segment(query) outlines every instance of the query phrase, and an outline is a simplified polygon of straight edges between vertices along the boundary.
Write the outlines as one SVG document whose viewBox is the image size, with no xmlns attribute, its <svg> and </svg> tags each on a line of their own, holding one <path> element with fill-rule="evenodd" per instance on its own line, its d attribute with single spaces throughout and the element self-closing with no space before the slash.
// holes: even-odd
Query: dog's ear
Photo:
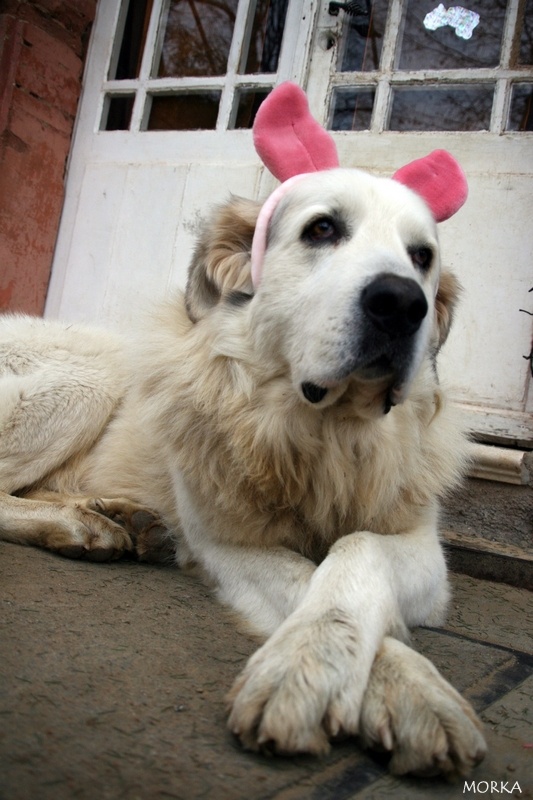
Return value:
<svg viewBox="0 0 533 800">
<path fill-rule="evenodd" d="M 456 305 L 461 292 L 461 287 L 459 281 L 451 272 L 443 271 L 441 275 L 435 302 L 436 338 L 437 351 L 440 349 L 446 340 L 451 326 Z"/>
<path fill-rule="evenodd" d="M 204 229 L 197 243 L 189 270 L 186 291 L 186 306 L 188 315 L 193 322 L 200 320 L 209 310 L 220 302 L 223 297 L 235 292 L 252 295 L 253 291 L 250 270 L 250 254 L 255 226 L 261 204 L 243 198 L 232 196 L 228 202 L 215 210 L 213 216 L 204 225 Z"/>
</svg>

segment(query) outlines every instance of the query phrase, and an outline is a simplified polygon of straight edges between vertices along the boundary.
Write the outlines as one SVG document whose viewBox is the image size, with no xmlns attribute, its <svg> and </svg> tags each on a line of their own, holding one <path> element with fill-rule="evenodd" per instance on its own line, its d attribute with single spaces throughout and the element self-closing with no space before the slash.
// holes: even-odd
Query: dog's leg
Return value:
<svg viewBox="0 0 533 800">
<path fill-rule="evenodd" d="M 250 625 L 255 633 L 265 638 L 275 632 L 284 621 L 298 606 L 307 592 L 310 580 L 316 568 L 312 562 L 298 554 L 285 548 L 259 549 L 209 543 L 195 556 L 216 586 L 219 599 L 239 613 Z"/>
<path fill-rule="evenodd" d="M 34 366 L 25 374 L 4 374 L 0 381 L 0 490 L 11 494 L 33 485 L 40 485 L 45 477 L 57 469 L 73 456 L 87 450 L 97 441 L 121 399 L 123 391 L 120 377 L 114 382 L 101 366 L 74 355 L 61 361 L 49 358 L 48 362 Z M 69 342 L 66 332 L 65 349 Z"/>
<path fill-rule="evenodd" d="M 87 450 L 96 442 L 121 399 L 123 387 L 113 349 L 108 353 L 96 343 L 92 356 L 75 352 L 66 328 L 62 335 L 62 350 L 48 352 L 43 344 L 42 353 L 33 352 L 24 360 L 24 348 L 16 355 L 17 344 L 7 348 L 8 357 L 0 382 L 0 538 L 18 543 L 39 545 L 58 552 L 76 557 L 86 552 L 94 559 L 112 558 L 131 548 L 131 538 L 123 528 L 100 514 L 101 508 L 91 508 L 85 501 L 58 494 L 40 497 L 38 491 L 25 492 L 25 487 L 46 485 L 47 478 L 74 456 Z M 46 342 L 46 329 L 43 325 L 43 342 Z M 18 492 L 25 497 L 11 497 Z"/>
<path fill-rule="evenodd" d="M 398 770 L 436 771 L 465 773 L 484 756 L 485 744 L 474 712 L 422 657 L 386 635 L 404 636 L 406 624 L 420 624 L 442 612 L 447 592 L 443 556 L 432 525 L 424 525 L 408 534 L 389 537 L 363 532 L 342 538 L 310 576 L 308 565 L 302 568 L 297 592 L 288 591 L 296 604 L 294 610 L 250 661 L 232 689 L 230 727 L 247 748 L 272 749 L 282 753 L 309 752 L 326 752 L 330 735 L 362 733 L 369 741 L 381 741 L 399 754 L 392 766 Z M 242 568 L 249 584 L 251 573 L 267 598 L 272 572 L 262 577 L 261 554 L 243 551 L 238 563 L 233 562 L 233 575 L 224 576 L 231 582 Z M 393 683 L 398 693 L 406 692 L 404 700 L 393 705 L 387 702 Z M 368 681 L 373 697 L 361 716 Z M 279 601 L 273 595 L 269 600 L 273 608 L 279 608 Z M 275 580 L 271 582 L 273 594 L 280 590 Z M 413 685 L 419 689 L 410 702 Z M 387 714 L 395 716 L 392 723 Z"/>
<path fill-rule="evenodd" d="M 133 551 L 139 561 L 154 563 L 176 563 L 176 542 L 157 514 L 144 506 L 124 498 L 96 498 L 72 496 L 49 491 L 35 491 L 20 499 L 0 493 L 0 538 L 15 543 L 40 546 L 68 557 L 101 561 L 118 558 L 125 553 Z"/>
<path fill-rule="evenodd" d="M 0 492 L 0 539 L 20 544 L 40 546 L 62 555 L 73 558 L 86 557 L 91 560 L 100 561 L 116 558 L 132 548 L 132 542 L 126 530 L 120 525 L 92 510 L 83 502 L 78 502 L 73 498 L 57 495 L 55 501 L 14 497 Z"/>
<path fill-rule="evenodd" d="M 33 502 L 37 500 L 64 505 L 96 513 L 119 525 L 128 535 L 121 552 L 133 550 L 136 558 L 140 561 L 151 563 L 176 563 L 176 540 L 155 511 L 125 497 L 106 498 L 102 497 L 83 497 L 63 495 L 53 492 L 39 490 L 28 495 Z M 116 544 L 114 557 L 120 557 L 120 540 Z M 97 545 L 95 541 L 92 550 Z"/>
</svg>

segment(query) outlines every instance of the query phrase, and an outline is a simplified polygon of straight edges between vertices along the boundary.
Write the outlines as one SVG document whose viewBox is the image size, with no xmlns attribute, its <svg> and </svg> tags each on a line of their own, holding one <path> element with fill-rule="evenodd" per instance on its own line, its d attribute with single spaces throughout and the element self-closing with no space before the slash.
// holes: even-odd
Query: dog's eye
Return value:
<svg viewBox="0 0 533 800">
<path fill-rule="evenodd" d="M 313 244 L 327 243 L 334 244 L 342 237 L 335 222 L 329 216 L 325 216 L 314 220 L 303 230 L 303 240 Z"/>
<path fill-rule="evenodd" d="M 431 249 L 427 247 L 423 247 L 419 248 L 413 248 L 409 250 L 409 253 L 414 266 L 424 272 L 428 271 L 431 265 L 433 257 L 433 253 Z"/>
</svg>

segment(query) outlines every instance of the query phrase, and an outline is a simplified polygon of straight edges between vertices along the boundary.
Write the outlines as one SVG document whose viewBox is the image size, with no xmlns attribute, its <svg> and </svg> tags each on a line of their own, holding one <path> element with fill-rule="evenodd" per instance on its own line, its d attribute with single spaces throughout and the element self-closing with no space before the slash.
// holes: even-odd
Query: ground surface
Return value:
<svg viewBox="0 0 533 800">
<path fill-rule="evenodd" d="M 533 664 L 532 649 L 533 596 L 526 591 L 460 576 L 454 577 L 455 601 L 446 630 L 418 630 L 414 636 L 417 647 L 472 701 L 486 723 L 490 754 L 465 786 L 463 780 L 451 785 L 438 781 L 390 778 L 382 761 L 361 752 L 353 740 L 335 746 L 325 760 L 262 758 L 243 752 L 226 730 L 224 695 L 256 644 L 237 629 L 231 616 L 197 580 L 174 569 L 130 563 L 95 564 L 65 560 L 34 549 L 0 543 L 0 800 L 162 800 L 166 798 L 229 800 L 315 800 L 453 798 L 482 794 L 486 797 L 507 797 L 514 784 L 516 797 L 533 797 Z"/>
</svg>

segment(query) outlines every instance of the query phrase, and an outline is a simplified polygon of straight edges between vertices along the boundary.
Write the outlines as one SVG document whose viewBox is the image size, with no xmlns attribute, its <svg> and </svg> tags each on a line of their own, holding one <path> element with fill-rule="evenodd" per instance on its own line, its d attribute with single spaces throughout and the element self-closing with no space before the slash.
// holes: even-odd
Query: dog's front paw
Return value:
<svg viewBox="0 0 533 800">
<path fill-rule="evenodd" d="M 306 753 L 321 755 L 329 751 L 329 737 L 340 733 L 353 734 L 357 732 L 361 700 L 368 673 L 360 657 L 356 629 L 340 614 L 336 613 L 303 625 L 295 620 L 287 621 L 252 657 L 234 685 L 228 698 L 231 709 L 228 726 L 247 749 L 287 754 Z"/>
<path fill-rule="evenodd" d="M 50 519 L 42 522 L 37 543 L 47 549 L 69 558 L 84 558 L 94 561 L 105 561 L 117 559 L 132 549 L 132 543 L 129 535 L 120 525 L 87 509 L 84 503 L 69 505 L 58 505 Z"/>
<path fill-rule="evenodd" d="M 486 747 L 481 724 L 469 703 L 445 680 L 428 660 L 397 640 L 386 638 L 375 660 L 362 705 L 360 734 L 364 744 L 370 747 L 378 745 L 392 752 L 390 770 L 396 774 L 410 773 L 427 776 L 444 774 L 449 777 L 464 776 L 485 757 Z"/>
<path fill-rule="evenodd" d="M 88 508 L 104 516 L 123 527 L 133 542 L 133 551 L 139 561 L 151 563 L 174 563 L 176 558 L 176 545 L 171 535 L 157 514 L 146 507 L 125 498 L 89 498 L 86 503 Z"/>
</svg>

